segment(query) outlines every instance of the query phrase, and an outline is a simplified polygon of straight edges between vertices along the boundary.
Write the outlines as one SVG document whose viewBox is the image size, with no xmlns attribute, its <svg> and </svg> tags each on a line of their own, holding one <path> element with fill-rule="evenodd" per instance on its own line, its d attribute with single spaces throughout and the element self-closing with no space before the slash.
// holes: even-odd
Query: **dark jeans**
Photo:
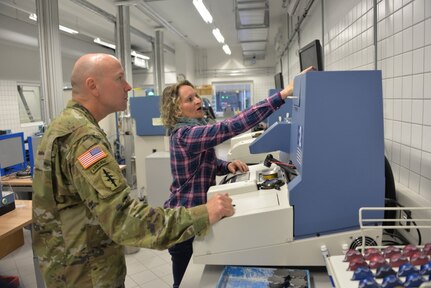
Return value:
<svg viewBox="0 0 431 288">
<path fill-rule="evenodd" d="M 173 273 L 174 282 L 173 284 L 173 288 L 178 288 L 184 275 L 187 268 L 189 262 L 193 253 L 193 248 L 192 244 L 194 238 L 185 241 L 177 244 L 170 248 L 168 250 L 171 256 Z"/>
</svg>

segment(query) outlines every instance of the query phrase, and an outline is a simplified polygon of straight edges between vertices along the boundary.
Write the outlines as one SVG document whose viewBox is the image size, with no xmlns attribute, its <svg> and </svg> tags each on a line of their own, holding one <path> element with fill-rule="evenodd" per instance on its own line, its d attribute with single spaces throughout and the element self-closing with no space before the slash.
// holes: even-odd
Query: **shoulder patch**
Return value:
<svg viewBox="0 0 431 288">
<path fill-rule="evenodd" d="M 108 168 L 102 168 L 102 179 L 105 186 L 109 188 L 113 191 L 119 187 L 120 182 L 118 177 L 113 171 Z"/>
<path fill-rule="evenodd" d="M 104 158 L 108 156 L 100 147 L 101 146 L 97 145 L 88 150 L 78 157 L 78 160 L 84 169 L 86 169 L 95 163 Z"/>
</svg>

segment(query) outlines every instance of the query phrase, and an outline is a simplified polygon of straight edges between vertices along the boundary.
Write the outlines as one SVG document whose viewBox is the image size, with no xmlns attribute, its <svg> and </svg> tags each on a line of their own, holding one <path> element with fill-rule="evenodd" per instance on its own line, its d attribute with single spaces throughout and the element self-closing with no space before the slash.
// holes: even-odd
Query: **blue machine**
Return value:
<svg viewBox="0 0 431 288">
<path fill-rule="evenodd" d="M 143 97 L 134 97 L 130 98 L 130 108 L 132 117 L 135 119 L 136 127 L 136 131 L 137 135 L 142 136 L 161 136 L 166 135 L 165 129 L 161 122 L 160 117 L 160 96 L 147 96 Z"/>
<path fill-rule="evenodd" d="M 294 238 L 299 239 L 319 235 L 350 230 L 358 228 L 358 210 L 362 207 L 384 207 L 385 180 L 384 171 L 384 153 L 382 83 L 380 71 L 328 71 L 326 72 L 310 72 L 296 77 L 294 92 L 291 123 L 275 123 L 250 146 L 251 153 L 262 153 L 279 149 L 287 153 L 297 169 L 298 175 L 288 184 L 289 200 L 294 209 Z M 383 210 L 369 215 L 366 217 L 383 219 Z"/>
<path fill-rule="evenodd" d="M 21 171 L 26 169 L 25 146 L 24 141 L 24 135 L 21 131 L 20 133 L 15 133 L 0 135 L 0 176 L 5 176 L 16 172 Z M 15 209 L 14 195 L 13 191 L 4 191 L 2 184 L 0 179 L 0 215 L 4 214 Z"/>
<path fill-rule="evenodd" d="M 34 167 L 34 162 L 36 158 L 37 148 L 42 138 L 41 134 L 40 136 L 29 136 L 27 139 L 28 148 L 29 152 L 29 156 L 30 172 L 33 177 Z"/>
<path fill-rule="evenodd" d="M 291 117 L 292 113 L 292 105 L 293 101 L 290 99 L 285 99 L 285 104 L 273 113 L 267 118 L 267 123 L 268 127 L 272 125 L 279 120 L 280 117 L 284 120 L 286 116 L 287 112 Z M 269 96 L 273 95 L 279 91 L 280 90 L 274 89 L 270 89 L 269 92 Z"/>
</svg>

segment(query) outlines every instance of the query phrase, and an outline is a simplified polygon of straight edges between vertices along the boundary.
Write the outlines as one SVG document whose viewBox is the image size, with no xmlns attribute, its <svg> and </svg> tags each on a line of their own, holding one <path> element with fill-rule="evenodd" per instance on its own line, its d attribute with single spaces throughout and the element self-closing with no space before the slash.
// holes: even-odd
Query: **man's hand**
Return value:
<svg viewBox="0 0 431 288">
<path fill-rule="evenodd" d="M 230 173 L 235 174 L 238 170 L 241 172 L 245 172 L 249 170 L 249 169 L 246 163 L 245 163 L 240 160 L 236 160 L 234 161 L 229 163 L 227 167 Z"/>
<path fill-rule="evenodd" d="M 208 210 L 210 224 L 213 224 L 217 222 L 224 217 L 232 216 L 234 213 L 234 209 L 232 205 L 232 200 L 228 195 L 227 193 L 223 195 L 217 194 L 213 197 L 207 201 L 206 205 Z"/>
<path fill-rule="evenodd" d="M 287 87 L 286 87 L 281 91 L 280 92 L 281 97 L 284 101 L 289 96 L 293 96 L 294 86 L 293 78 L 289 83 Z M 310 71 L 317 70 L 312 66 L 309 67 L 303 70 L 300 74 L 302 74 L 306 73 Z"/>
</svg>

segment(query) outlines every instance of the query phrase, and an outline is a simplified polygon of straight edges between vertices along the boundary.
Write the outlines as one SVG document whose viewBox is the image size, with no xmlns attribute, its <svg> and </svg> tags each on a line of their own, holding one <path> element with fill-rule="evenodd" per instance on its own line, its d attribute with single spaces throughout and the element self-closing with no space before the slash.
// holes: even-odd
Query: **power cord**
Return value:
<svg viewBox="0 0 431 288">
<path fill-rule="evenodd" d="M 396 205 L 390 207 L 399 207 L 404 208 L 404 206 L 402 205 L 397 201 L 393 199 L 387 198 L 385 198 L 385 206 Z M 413 225 L 414 226 L 418 226 L 414 220 L 412 218 L 411 211 L 406 209 L 404 210 L 405 209 L 401 210 L 404 212 L 407 217 L 407 218 Z M 421 245 L 422 239 L 421 233 L 419 228 L 413 228 L 417 231 L 418 239 L 418 244 L 416 245 Z"/>
<path fill-rule="evenodd" d="M 288 182 L 292 181 L 291 180 L 291 175 L 297 176 L 298 174 L 296 170 L 295 171 L 296 168 L 293 164 L 289 163 L 285 163 L 278 160 L 271 155 L 273 154 L 268 154 L 265 159 L 263 164 L 267 167 L 269 168 L 270 167 L 272 163 L 277 165 L 285 172 Z"/>
</svg>

